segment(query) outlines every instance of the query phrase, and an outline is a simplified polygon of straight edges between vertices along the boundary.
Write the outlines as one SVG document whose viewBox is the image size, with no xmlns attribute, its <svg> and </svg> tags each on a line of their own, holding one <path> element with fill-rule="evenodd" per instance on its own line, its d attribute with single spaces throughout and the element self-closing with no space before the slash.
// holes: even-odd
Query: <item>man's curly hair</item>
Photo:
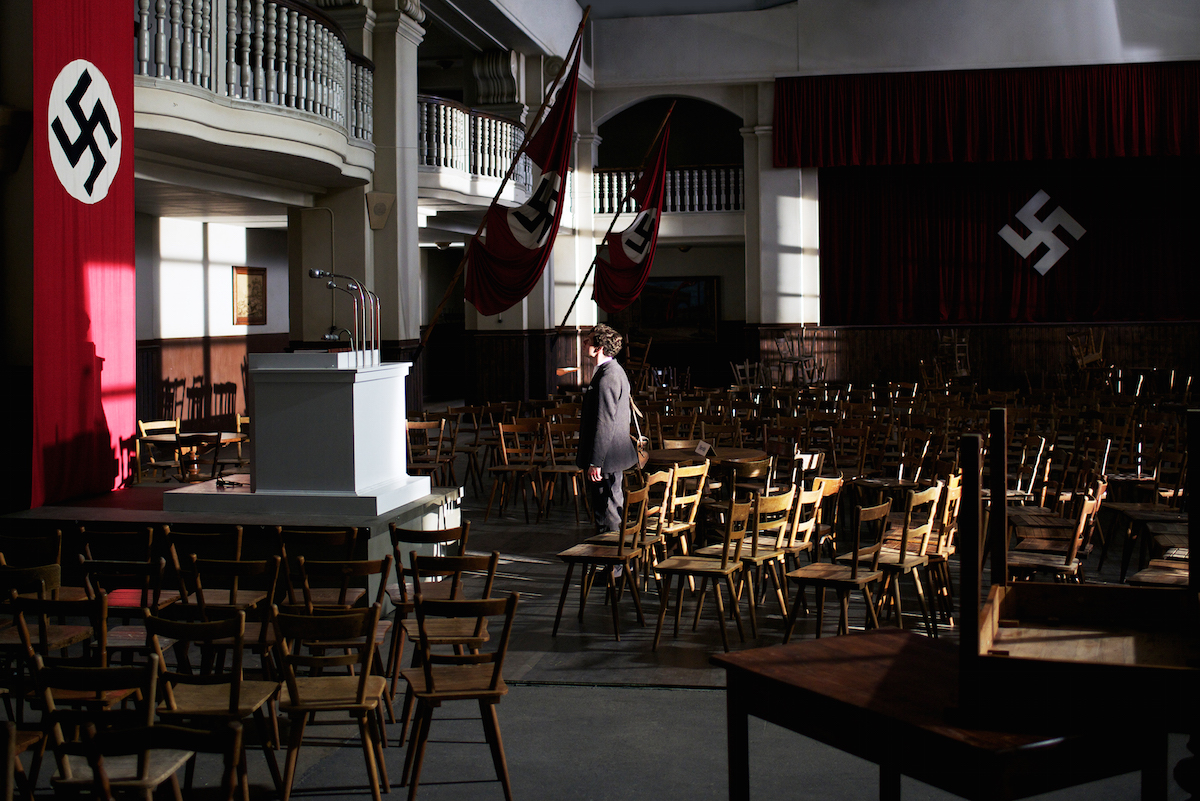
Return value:
<svg viewBox="0 0 1200 801">
<path fill-rule="evenodd" d="M 623 338 L 616 330 L 605 324 L 598 324 L 592 330 L 589 337 L 593 345 L 601 350 L 606 357 L 615 357 L 620 351 L 623 344 Z"/>
</svg>

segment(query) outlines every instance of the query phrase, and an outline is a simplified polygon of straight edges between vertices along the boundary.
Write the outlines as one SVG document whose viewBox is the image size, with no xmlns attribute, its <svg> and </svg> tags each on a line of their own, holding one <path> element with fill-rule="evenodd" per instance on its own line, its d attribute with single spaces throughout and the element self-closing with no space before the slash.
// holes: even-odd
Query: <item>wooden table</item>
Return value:
<svg viewBox="0 0 1200 801">
<path fill-rule="evenodd" d="M 1142 773 L 1143 798 L 1166 798 L 1166 734 L 1146 736 L 1125 731 L 1090 730 L 1086 733 L 990 731 L 964 724 L 957 708 L 959 671 L 957 646 L 900 630 L 882 629 L 871 632 L 716 655 L 710 661 L 727 670 L 729 799 L 749 799 L 750 770 L 748 716 L 761 718 L 880 765 L 880 799 L 899 799 L 902 774 L 966 798 L 983 800 L 1020 798 L 1152 766 Z"/>
<path fill-rule="evenodd" d="M 1139 570 L 1145 567 L 1149 554 L 1148 540 L 1149 536 L 1145 530 L 1145 524 L 1155 522 L 1187 523 L 1187 513 L 1162 504 L 1128 502 L 1106 503 L 1100 509 L 1115 512 L 1116 517 L 1108 542 L 1114 542 L 1116 534 L 1120 532 L 1123 536 L 1122 564 L 1120 574 L 1120 581 L 1124 584 L 1135 546 L 1140 542 L 1138 564 Z"/>
<path fill-rule="evenodd" d="M 750 462 L 765 460 L 768 456 L 766 451 L 750 448 L 720 447 L 709 451 L 707 458 L 713 464 Z M 665 466 L 673 464 L 694 464 L 700 461 L 701 457 L 696 453 L 694 448 L 672 448 L 670 449 L 654 449 L 649 452 L 649 463 Z"/>
</svg>

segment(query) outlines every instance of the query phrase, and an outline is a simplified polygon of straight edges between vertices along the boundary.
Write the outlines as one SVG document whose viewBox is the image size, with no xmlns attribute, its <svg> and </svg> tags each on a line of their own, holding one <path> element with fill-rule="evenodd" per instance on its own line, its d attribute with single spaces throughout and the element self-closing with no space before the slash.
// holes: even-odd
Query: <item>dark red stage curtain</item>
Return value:
<svg viewBox="0 0 1200 801">
<path fill-rule="evenodd" d="M 125 457 L 135 427 L 135 296 L 133 222 L 133 33 L 128 0 L 39 0 L 33 4 L 34 176 L 34 228 L 30 233 L 34 257 L 33 300 L 32 506 L 113 488 L 127 469 Z"/>
<path fill-rule="evenodd" d="M 774 166 L 788 168 L 920 164 L 1118 157 L 1200 155 L 1200 62 L 1167 63 L 786 78 L 775 80 Z"/>
<path fill-rule="evenodd" d="M 1195 263 L 1194 226 L 1200 210 L 1195 187 L 1200 180 L 1200 158 L 1142 158 L 921 166 L 820 169 L 821 319 L 825 325 L 864 325 L 1093 322 L 1197 319 L 1194 283 Z M 1033 234 L 1015 215 L 1041 191 L 1049 197 L 1035 212 L 1036 221 L 1050 221 L 1053 235 L 1067 249 L 1042 275 L 1034 267 L 1051 248 L 1045 240 L 1023 258 L 998 232 L 1006 225 L 1022 240 Z M 1085 231 L 1078 239 L 1059 223 L 1065 213 Z"/>
</svg>

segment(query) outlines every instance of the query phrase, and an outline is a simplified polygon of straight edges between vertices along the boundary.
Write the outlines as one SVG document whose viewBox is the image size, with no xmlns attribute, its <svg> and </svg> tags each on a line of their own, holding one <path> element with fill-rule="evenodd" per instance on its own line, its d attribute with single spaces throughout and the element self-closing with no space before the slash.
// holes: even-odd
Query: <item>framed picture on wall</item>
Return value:
<svg viewBox="0 0 1200 801">
<path fill-rule="evenodd" d="M 640 298 L 635 304 L 635 328 L 653 336 L 656 342 L 716 343 L 720 317 L 719 298 L 719 279 L 714 276 L 698 277 L 651 277 L 646 283 Z"/>
<path fill-rule="evenodd" d="M 267 320 L 266 269 L 258 267 L 233 266 L 233 313 L 235 325 L 265 325 Z"/>
</svg>

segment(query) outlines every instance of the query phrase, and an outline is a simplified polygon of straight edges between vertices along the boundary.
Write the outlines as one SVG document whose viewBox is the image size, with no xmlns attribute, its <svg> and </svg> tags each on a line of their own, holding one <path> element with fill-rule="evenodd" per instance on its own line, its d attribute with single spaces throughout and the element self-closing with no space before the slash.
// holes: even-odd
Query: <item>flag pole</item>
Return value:
<svg viewBox="0 0 1200 801">
<path fill-rule="evenodd" d="M 549 105 L 550 100 L 558 89 L 576 51 L 580 46 L 582 35 L 590 14 L 590 4 L 584 10 L 579 26 L 565 59 L 533 119 L 536 124 L 529 127 L 491 203 L 486 209 L 475 234 L 467 243 L 463 256 L 445 291 L 443 296 L 432 317 L 425 333 L 412 357 L 414 363 L 419 359 L 458 281 L 464 272 L 468 257 L 470 242 L 481 235 L 487 220 L 487 210 L 499 201 L 501 195 L 515 170 L 520 158 L 525 152 L 535 132 L 544 120 L 542 118 Z"/>
<path fill-rule="evenodd" d="M 560 325 L 556 330 L 551 342 L 551 349 L 560 337 L 560 330 L 564 327 L 597 263 L 601 249 L 608 236 L 612 232 L 625 204 L 629 200 L 637 186 L 636 180 L 619 203 L 607 230 L 596 249 L 596 253 Z M 644 173 L 646 166 L 646 161 L 656 146 L 666 127 L 677 101 L 673 100 L 663 120 L 642 161 L 642 172 Z"/>
</svg>

